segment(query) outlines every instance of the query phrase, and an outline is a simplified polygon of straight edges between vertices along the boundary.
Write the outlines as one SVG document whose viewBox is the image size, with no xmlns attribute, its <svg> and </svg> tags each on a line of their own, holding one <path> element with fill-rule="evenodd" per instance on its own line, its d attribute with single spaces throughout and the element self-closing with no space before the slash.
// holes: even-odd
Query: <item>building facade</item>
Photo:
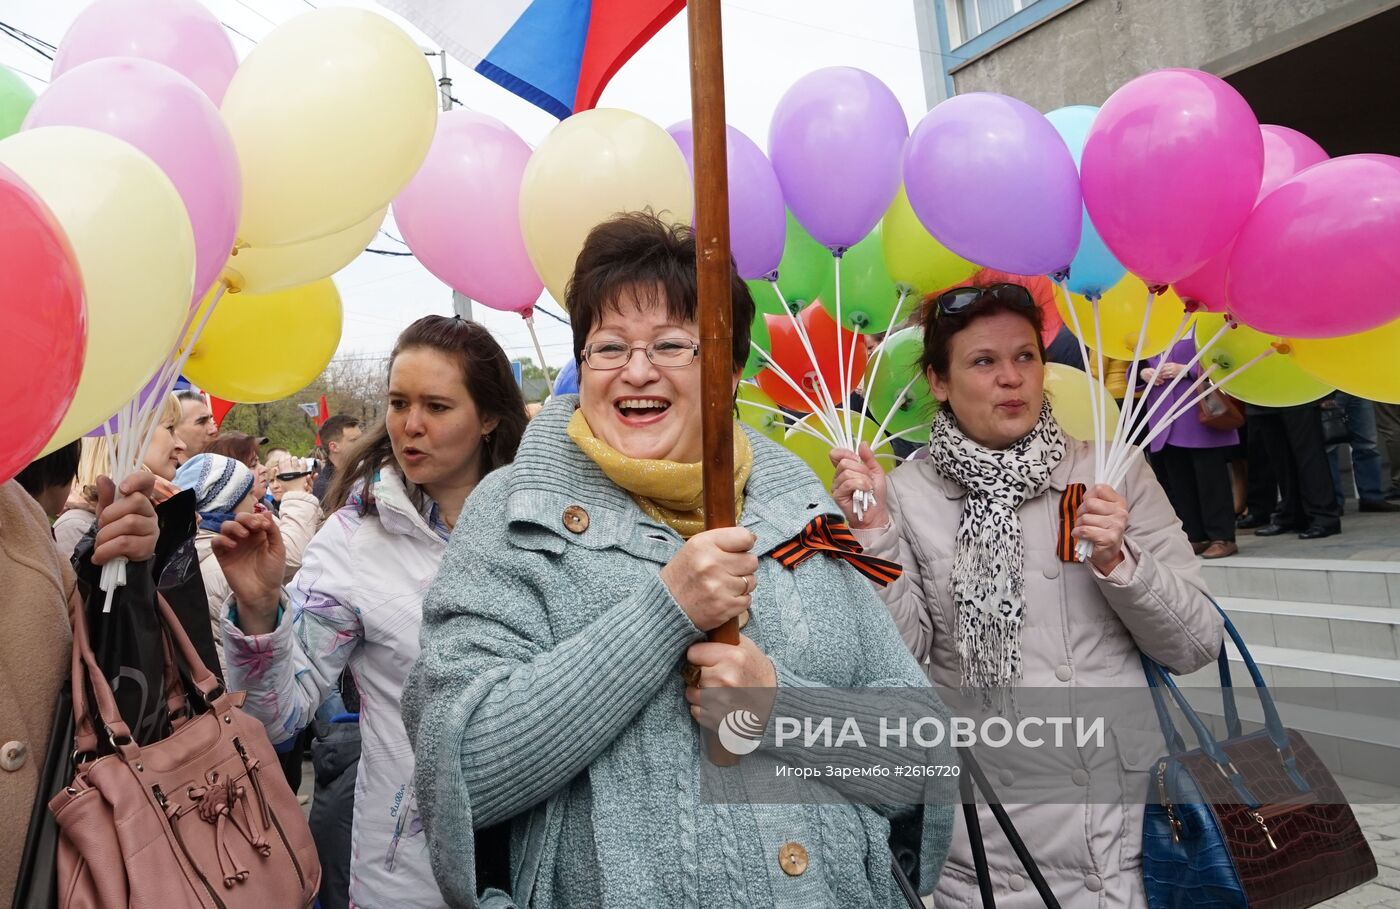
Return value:
<svg viewBox="0 0 1400 909">
<path fill-rule="evenodd" d="M 1069 104 L 1101 104 L 1112 91 L 1139 74 L 1165 67 L 1190 67 L 1220 75 L 1242 92 L 1263 122 L 1290 126 L 1314 137 L 1332 156 L 1362 152 L 1400 153 L 1400 0 L 917 0 L 929 104 L 955 93 L 994 91 L 1015 96 L 1045 112 Z"/>
</svg>

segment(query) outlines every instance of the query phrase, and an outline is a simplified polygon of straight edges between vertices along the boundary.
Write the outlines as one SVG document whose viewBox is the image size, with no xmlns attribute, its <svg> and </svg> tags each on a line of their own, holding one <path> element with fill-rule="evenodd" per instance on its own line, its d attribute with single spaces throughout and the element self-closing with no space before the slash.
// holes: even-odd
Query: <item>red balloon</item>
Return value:
<svg viewBox="0 0 1400 909">
<path fill-rule="evenodd" d="M 0 447 L 0 480 L 9 480 L 38 455 L 55 432 L 75 394 L 84 361 L 87 329 L 82 279 L 68 240 L 49 210 L 17 175 L 0 165 L 0 323 L 6 328 L 0 335 L 0 413 L 6 414 L 5 441 Z"/>
<path fill-rule="evenodd" d="M 850 380 L 845 384 L 852 389 L 863 377 L 867 356 L 864 342 L 856 333 L 840 328 L 819 302 L 813 301 L 799 315 L 816 359 L 809 355 L 790 319 L 782 315 L 765 315 L 771 338 L 771 352 L 774 361 L 791 379 L 801 384 L 812 402 L 821 407 L 822 401 L 818 391 L 820 375 L 839 407 L 841 403 L 841 359 Z M 763 369 L 756 377 L 759 387 L 781 406 L 805 413 L 812 409 L 791 386 L 770 369 Z"/>
</svg>

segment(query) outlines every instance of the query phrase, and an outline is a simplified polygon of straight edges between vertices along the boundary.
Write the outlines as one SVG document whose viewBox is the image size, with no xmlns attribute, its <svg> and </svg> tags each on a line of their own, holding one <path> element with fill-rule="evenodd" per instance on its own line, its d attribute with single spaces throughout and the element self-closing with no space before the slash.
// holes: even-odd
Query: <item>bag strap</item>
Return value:
<svg viewBox="0 0 1400 909">
<path fill-rule="evenodd" d="M 76 596 L 69 602 L 73 637 L 72 675 L 71 680 L 73 709 L 75 716 L 75 753 L 96 754 L 97 740 L 85 691 L 91 690 L 111 746 L 128 761 L 135 761 L 141 752 L 118 710 L 113 692 L 93 653 L 86 618 L 86 604 Z M 167 652 L 167 674 L 173 672 L 169 660 L 171 652 L 183 661 L 192 683 L 209 708 L 219 710 L 227 708 L 227 691 L 200 659 L 179 621 L 163 595 L 157 592 L 155 606 L 162 625 Z M 180 702 L 182 710 L 187 704 L 182 692 Z"/>
<path fill-rule="evenodd" d="M 1195 733 L 1201 748 L 1229 778 L 1229 759 L 1174 682 L 1169 671 L 1143 653 L 1141 658 L 1162 729 L 1173 755 L 1185 750 L 1170 717 L 1161 691 L 1164 687 L 1170 693 Z M 1256 663 L 1243 639 L 1227 615 L 1212 598 L 1212 603 L 1222 618 L 1224 629 L 1235 645 L 1253 681 L 1263 710 L 1265 730 L 1290 780 L 1301 793 L 1310 789 L 1299 771 L 1287 732 L 1283 726 L 1276 705 Z M 1230 675 L 1225 647 L 1217 658 L 1228 733 L 1232 737 L 1240 735 L 1241 728 Z M 1246 802 L 1252 801 L 1242 782 L 1235 788 Z"/>
<path fill-rule="evenodd" d="M 970 749 L 957 748 L 963 768 L 970 774 L 972 782 L 981 793 L 1047 909 L 1059 909 L 1059 904 L 1033 857 L 1015 827 L 981 768 L 972 755 Z M 983 860 L 978 870 L 979 885 L 986 909 L 994 907 L 990 877 L 985 861 L 985 853 L 980 834 L 980 825 L 975 825 L 975 819 L 969 826 L 969 836 L 973 838 L 974 861 L 978 852 L 982 852 Z M 964 791 L 963 800 L 966 805 L 972 803 L 970 786 L 965 787 L 960 776 L 960 788 Z M 973 803 L 971 812 L 973 820 L 976 815 L 976 807 Z"/>
</svg>

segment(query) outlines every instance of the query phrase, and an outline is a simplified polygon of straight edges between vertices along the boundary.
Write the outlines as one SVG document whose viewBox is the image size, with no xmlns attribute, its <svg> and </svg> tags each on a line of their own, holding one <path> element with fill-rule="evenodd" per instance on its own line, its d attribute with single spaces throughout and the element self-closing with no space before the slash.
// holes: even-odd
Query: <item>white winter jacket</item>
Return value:
<svg viewBox="0 0 1400 909">
<path fill-rule="evenodd" d="M 307 492 L 287 492 L 284 497 L 276 521 L 283 540 L 285 555 L 284 582 L 290 582 L 301 567 L 304 553 L 320 524 L 321 515 L 319 501 Z M 212 540 L 219 534 L 202 528 L 196 532 L 195 545 L 213 629 L 213 637 L 225 679 L 228 671 L 221 631 L 225 603 L 232 592 L 212 549 Z"/>
<path fill-rule="evenodd" d="M 400 696 L 419 652 L 422 599 L 437 572 L 446 544 L 446 529 L 432 520 L 433 504 L 415 508 L 399 472 L 385 466 L 372 483 L 377 512 L 362 517 L 353 503 L 329 516 L 304 553 L 302 566 L 288 591 L 286 608 L 277 628 L 268 635 L 243 635 L 234 623 L 232 609 L 222 623 L 230 687 L 249 691 L 245 709 L 262 720 L 274 744 L 286 741 L 308 725 L 347 665 L 359 690 L 362 746 L 353 811 L 350 899 L 360 909 L 414 909 L 444 905 L 434 880 L 412 790 L 413 752 L 400 715 Z"/>
</svg>

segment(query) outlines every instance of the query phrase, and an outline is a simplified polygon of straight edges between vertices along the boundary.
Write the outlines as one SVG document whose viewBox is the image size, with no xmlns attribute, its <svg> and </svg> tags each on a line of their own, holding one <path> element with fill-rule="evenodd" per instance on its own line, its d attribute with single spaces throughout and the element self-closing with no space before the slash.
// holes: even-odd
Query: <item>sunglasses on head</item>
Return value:
<svg viewBox="0 0 1400 909">
<path fill-rule="evenodd" d="M 951 315 L 964 312 L 983 300 L 992 300 L 1008 305 L 1025 308 L 1034 308 L 1035 304 L 1030 292 L 1019 284 L 999 283 L 983 287 L 958 287 L 945 292 L 936 299 L 937 308 L 940 315 Z"/>
</svg>

